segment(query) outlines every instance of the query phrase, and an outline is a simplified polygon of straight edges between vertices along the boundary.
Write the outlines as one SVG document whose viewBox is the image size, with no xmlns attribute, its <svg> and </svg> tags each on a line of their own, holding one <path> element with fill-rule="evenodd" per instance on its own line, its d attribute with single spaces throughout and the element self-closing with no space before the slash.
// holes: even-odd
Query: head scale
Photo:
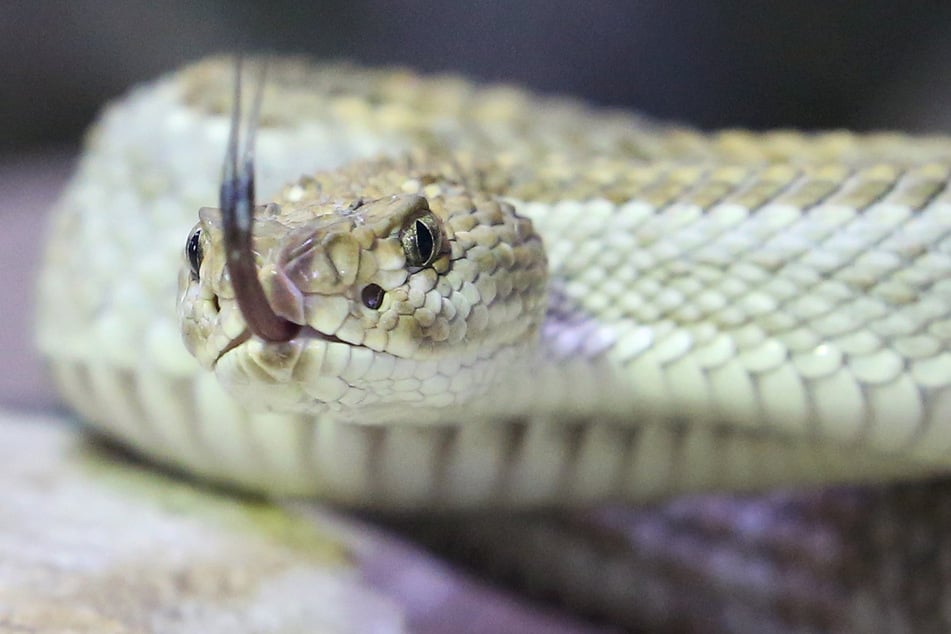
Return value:
<svg viewBox="0 0 951 634">
<path fill-rule="evenodd" d="M 541 242 L 528 220 L 517 215 L 511 205 L 467 190 L 440 160 L 427 164 L 385 160 L 354 165 L 333 174 L 318 175 L 288 188 L 295 193 L 266 206 L 253 206 L 253 152 L 246 148 L 244 163 L 238 168 L 235 114 L 222 187 L 221 210 L 202 208 L 199 222 L 186 241 L 179 308 L 186 347 L 241 401 L 252 408 L 334 414 L 367 422 L 437 416 L 448 407 L 469 405 L 491 388 L 534 345 L 545 308 L 546 261 Z"/>
</svg>

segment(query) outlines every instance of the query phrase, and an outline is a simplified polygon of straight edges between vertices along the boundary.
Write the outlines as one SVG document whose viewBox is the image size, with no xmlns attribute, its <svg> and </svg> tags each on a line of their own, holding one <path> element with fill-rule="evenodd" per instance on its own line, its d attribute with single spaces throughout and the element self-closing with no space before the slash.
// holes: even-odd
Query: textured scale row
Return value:
<svg viewBox="0 0 951 634">
<path fill-rule="evenodd" d="M 327 422 L 315 425 L 312 417 L 249 413 L 223 397 L 211 374 L 196 379 L 159 381 L 157 374 L 118 372 L 105 366 L 56 364 L 54 377 L 64 394 L 84 418 L 97 423 L 108 436 L 147 446 L 154 458 L 208 479 L 256 490 L 264 480 L 273 494 L 317 496 L 343 503 L 384 508 L 480 508 L 485 506 L 515 508 L 544 506 L 556 495 L 563 504 L 613 497 L 655 498 L 683 491 L 761 488 L 790 482 L 810 483 L 833 479 L 844 481 L 920 473 L 921 466 L 898 460 L 870 462 L 865 451 L 797 441 L 771 435 L 658 420 L 630 428 L 609 424 L 561 425 L 544 416 L 505 425 L 369 426 Z"/>
<path fill-rule="evenodd" d="M 316 191 L 357 199 L 393 190 L 427 192 L 427 183 L 411 181 L 413 165 L 438 165 L 442 176 L 512 201 L 542 235 L 550 264 L 549 317 L 543 326 L 541 366 L 511 379 L 510 416 L 575 412 L 583 418 L 588 406 L 616 423 L 645 425 L 657 420 L 696 420 L 710 433 L 728 423 L 753 432 L 817 445 L 828 439 L 897 459 L 941 461 L 947 447 L 951 370 L 948 346 L 949 270 L 948 144 L 941 139 L 878 136 L 723 133 L 704 135 L 689 130 L 656 128 L 623 113 L 601 113 L 568 101 L 534 102 L 522 92 L 396 74 L 312 69 L 292 62 L 275 64 L 267 90 L 257 145 L 263 192 L 287 180 L 282 199 L 303 202 Z M 39 341 L 54 363 L 89 364 L 150 377 L 194 378 L 200 370 L 181 349 L 174 321 L 174 269 L 197 208 L 213 199 L 220 151 L 227 133 L 227 63 L 212 60 L 138 92 L 106 114 L 60 207 L 41 284 Z M 367 163 L 295 179 L 302 171 L 376 151 L 398 152 L 413 149 L 407 162 Z M 365 354 L 329 344 L 318 361 L 353 375 L 369 372 Z M 464 375 L 450 363 L 435 374 L 390 370 L 408 395 L 439 374 L 450 384 Z M 345 379 L 306 382 L 315 397 L 341 395 Z M 470 274 L 470 305 L 493 286 Z M 304 379 L 317 368 L 313 363 L 294 370 Z M 135 440 L 138 450 L 158 453 L 147 440 Z M 58 305 L 71 305 L 71 319 L 61 320 Z M 228 479 L 254 481 L 248 473 L 232 473 Z M 169 451 L 164 459 L 194 465 Z M 182 405 L 182 417 L 192 417 L 194 408 Z M 551 144 L 560 133 L 573 143 Z"/>
<path fill-rule="evenodd" d="M 254 414 L 244 411 L 182 347 L 175 313 L 176 281 L 183 246 L 200 208 L 215 200 L 231 98 L 230 62 L 210 60 L 141 88 L 108 109 L 88 138 L 86 152 L 53 218 L 38 299 L 38 339 L 65 399 L 97 430 L 168 466 L 247 489 L 317 496 L 350 504 L 404 508 L 570 505 L 609 499 L 644 500 L 682 492 L 917 476 L 944 468 L 951 445 L 951 194 L 948 189 L 951 140 L 882 135 L 722 132 L 709 134 L 657 125 L 626 113 L 598 111 L 568 100 L 543 100 L 512 88 L 481 88 L 457 79 L 276 60 L 272 66 L 257 143 L 260 194 L 304 201 L 318 183 L 357 199 L 394 181 L 359 167 L 319 172 L 381 153 L 439 160 L 460 184 L 505 197 L 543 236 L 550 267 L 549 306 L 536 365 L 513 379 L 498 399 L 472 408 L 492 420 L 461 426 L 462 418 L 423 426 L 355 425 L 304 414 Z M 599 582 L 567 578 L 547 573 L 558 559 L 533 557 L 537 578 L 560 581 L 568 599 L 585 605 L 592 586 L 617 615 L 632 603 L 624 588 L 641 588 L 654 607 L 640 625 L 662 622 L 659 612 L 684 614 L 686 624 L 706 623 L 718 609 L 748 623 L 805 623 L 821 632 L 835 610 L 809 594 L 799 622 L 766 594 L 797 595 L 761 570 L 783 559 L 735 523 L 725 522 L 715 552 L 740 564 L 688 568 L 681 557 L 670 572 L 658 544 L 678 544 L 678 521 L 662 513 L 635 526 L 646 555 L 607 554 L 617 567 L 656 575 L 640 582 L 623 576 Z M 888 600 L 908 593 L 871 591 L 861 584 L 863 568 L 829 567 L 814 578 Z M 365 354 L 330 343 L 319 353 L 320 364 L 357 374 L 368 372 Z M 673 599 L 678 582 L 694 574 L 702 606 L 693 612 Z M 878 510 L 901 508 L 888 498 L 856 523 L 875 530 Z M 711 543 L 702 516 L 693 554 Z M 920 522 L 936 532 L 948 521 L 938 512 Z M 491 287 L 472 276 L 469 291 L 492 296 Z M 450 383 L 462 375 L 450 363 L 437 373 Z M 861 616 L 856 632 L 878 613 L 846 605 Z M 883 563 L 883 569 L 908 573 L 911 563 Z M 813 574 L 795 557 L 788 574 Z M 307 383 L 318 397 L 340 387 Z M 925 560 L 915 560 L 919 570 L 945 574 Z M 410 190 L 428 195 L 425 183 L 408 180 Z M 490 418 L 499 405 L 511 408 L 509 417 Z M 776 537 L 780 550 L 800 535 Z M 586 553 L 564 548 L 565 562 Z M 892 540 L 911 549 L 914 535 Z M 789 512 L 809 518 L 807 503 Z M 893 543 L 869 538 L 861 547 Z"/>
<path fill-rule="evenodd" d="M 617 207 L 601 202 L 525 206 L 525 214 L 544 221 L 556 293 L 563 295 L 558 309 L 569 313 L 547 332 L 559 357 L 588 356 L 599 346 L 611 361 L 628 367 L 638 389 L 699 416 L 769 424 L 847 441 L 860 440 L 884 451 L 910 451 L 929 459 L 944 459 L 951 404 L 946 388 L 951 380 L 951 356 L 947 347 L 951 298 L 951 212 L 941 180 L 948 171 L 932 164 L 901 172 L 883 165 L 856 171 L 834 187 L 825 184 L 825 168 L 801 168 L 765 195 L 755 169 L 723 188 L 705 210 L 683 193 L 662 213 L 642 200 Z M 692 175 L 698 192 L 709 188 L 702 178 Z M 593 320 L 590 338 L 575 335 Z M 657 184 L 648 181 L 643 189 L 656 192 Z M 662 176 L 661 185 L 680 180 Z"/>
</svg>

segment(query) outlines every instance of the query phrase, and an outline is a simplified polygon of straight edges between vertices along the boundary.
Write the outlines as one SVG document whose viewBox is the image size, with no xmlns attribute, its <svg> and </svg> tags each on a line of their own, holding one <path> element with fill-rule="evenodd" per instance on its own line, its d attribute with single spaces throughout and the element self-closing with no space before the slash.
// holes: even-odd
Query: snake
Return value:
<svg viewBox="0 0 951 634">
<path fill-rule="evenodd" d="M 897 133 L 701 130 L 506 85 L 480 85 L 458 77 L 293 58 L 270 58 L 256 97 L 237 92 L 233 59 L 215 56 L 143 85 L 107 107 L 86 137 L 83 153 L 50 221 L 37 295 L 37 339 L 59 393 L 87 426 L 157 463 L 206 481 L 273 496 L 303 496 L 350 507 L 421 512 L 591 508 L 605 504 L 641 504 L 685 494 L 917 479 L 946 472 L 951 451 L 951 138 Z M 252 115 L 241 140 L 241 107 Z"/>
</svg>

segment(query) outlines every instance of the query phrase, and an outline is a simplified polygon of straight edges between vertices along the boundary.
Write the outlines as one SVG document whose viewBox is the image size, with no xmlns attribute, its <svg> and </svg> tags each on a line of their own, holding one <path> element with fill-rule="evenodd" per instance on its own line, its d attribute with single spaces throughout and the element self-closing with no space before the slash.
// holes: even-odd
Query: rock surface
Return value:
<svg viewBox="0 0 951 634">
<path fill-rule="evenodd" d="M 77 634 L 355 633 L 385 634 L 409 631 L 427 634 L 539 633 L 592 634 L 602 630 L 527 603 L 460 573 L 391 533 L 307 502 L 274 503 L 237 497 L 169 476 L 98 445 L 66 418 L 0 411 L 0 633 Z"/>
<path fill-rule="evenodd" d="M 219 495 L 118 459 L 80 438 L 76 430 L 41 419 L 0 416 L 0 631 L 117 633 L 146 632 L 404 632 L 403 616 L 399 607 L 364 583 L 342 538 L 343 531 L 330 521 L 323 524 L 264 503 Z"/>
</svg>

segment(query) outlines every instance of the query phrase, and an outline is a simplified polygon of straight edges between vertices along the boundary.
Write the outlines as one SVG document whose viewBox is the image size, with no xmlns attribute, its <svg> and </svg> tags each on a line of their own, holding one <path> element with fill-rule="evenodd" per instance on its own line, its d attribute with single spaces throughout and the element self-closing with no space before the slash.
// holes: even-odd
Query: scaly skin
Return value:
<svg viewBox="0 0 951 634">
<path fill-rule="evenodd" d="M 284 317 L 307 325 L 299 339 L 280 345 L 245 337 L 222 270 L 213 211 L 202 212 L 206 258 L 193 282 L 186 271 L 181 295 L 187 339 L 202 363 L 191 358 L 178 340 L 174 298 L 181 253 L 200 208 L 215 200 L 218 168 L 227 134 L 232 74 L 227 60 L 209 60 L 141 89 L 108 110 L 90 137 L 84 160 L 58 208 L 40 286 L 39 339 L 65 397 L 90 424 L 152 458 L 203 477 L 274 494 L 301 494 L 362 506 L 422 508 L 577 506 L 607 500 L 638 501 L 689 491 L 760 488 L 801 483 L 878 480 L 945 471 L 951 444 L 951 219 L 947 188 L 951 142 L 947 138 L 878 135 L 721 132 L 709 134 L 651 124 L 629 114 L 600 112 L 568 101 L 543 100 L 510 88 L 477 88 L 461 80 L 274 61 L 265 93 L 257 150 L 263 202 L 276 201 L 285 215 L 261 209 L 260 262 L 280 284 L 268 296 Z M 418 324 L 372 336 L 373 315 L 356 302 L 371 281 L 387 293 L 382 312 L 405 300 L 449 342 L 459 295 L 491 314 L 494 297 L 464 247 L 447 246 L 453 257 L 412 272 L 400 260 L 402 221 L 428 207 L 461 245 L 484 246 L 453 214 L 470 204 L 540 234 L 548 264 L 547 311 L 539 329 L 530 305 L 522 331 L 473 329 L 511 340 L 488 342 L 482 362 L 510 349 L 496 366 L 517 370 L 466 376 L 462 354 L 426 359 Z M 324 240 L 327 226 L 313 227 L 312 211 L 375 210 L 396 194 L 397 221 L 380 220 L 374 243 L 361 244 L 357 277 L 338 289 L 315 285 L 320 302 L 300 300 L 313 262 L 339 273 L 354 252 L 311 251 L 293 275 L 274 267 L 293 262 L 277 229 L 298 227 Z M 288 413 L 255 413 L 237 403 L 228 391 L 257 407 L 288 408 Z M 410 298 L 414 276 L 431 276 L 420 297 Z M 386 385 L 383 391 L 355 383 L 371 373 Z M 321 171 L 383 152 L 387 158 Z M 363 358 L 390 355 L 385 372 Z M 345 307 L 330 319 L 322 310 L 335 302 Z M 391 262 L 394 280 L 374 277 Z M 492 285 L 521 286 L 502 274 Z M 227 391 L 201 365 L 214 366 Z M 346 315 L 361 317 L 338 333 Z"/>
</svg>

